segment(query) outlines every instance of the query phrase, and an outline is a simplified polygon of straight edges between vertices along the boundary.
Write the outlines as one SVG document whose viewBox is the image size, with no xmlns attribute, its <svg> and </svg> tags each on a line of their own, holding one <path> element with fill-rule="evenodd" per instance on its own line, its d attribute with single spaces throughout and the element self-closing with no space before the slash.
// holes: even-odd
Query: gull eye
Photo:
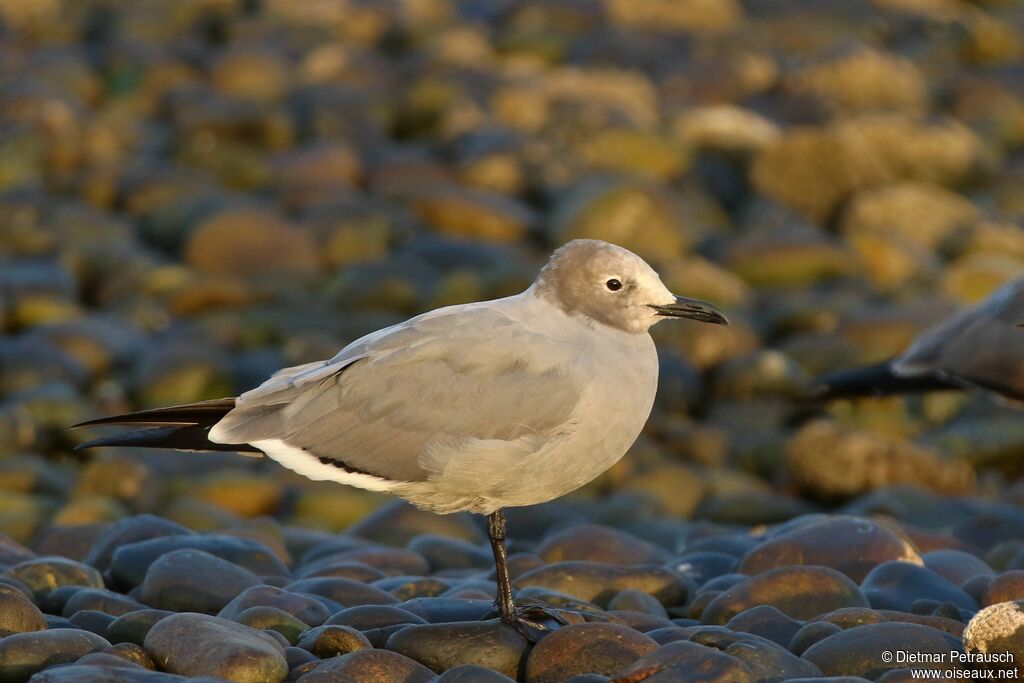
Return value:
<svg viewBox="0 0 1024 683">
<path fill-rule="evenodd" d="M 623 285 L 622 285 L 621 281 L 615 278 L 611 278 L 606 283 L 606 287 L 611 291 L 617 291 L 621 289 Z"/>
</svg>

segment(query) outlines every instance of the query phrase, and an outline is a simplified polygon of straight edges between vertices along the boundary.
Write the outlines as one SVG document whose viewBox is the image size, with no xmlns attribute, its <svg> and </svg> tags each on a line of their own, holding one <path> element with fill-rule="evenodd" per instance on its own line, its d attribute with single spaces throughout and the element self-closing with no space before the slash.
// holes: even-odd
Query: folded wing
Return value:
<svg viewBox="0 0 1024 683">
<path fill-rule="evenodd" d="M 438 453 L 463 449 L 474 440 L 486 441 L 492 449 L 496 442 L 542 441 L 568 421 L 581 395 L 581 382 L 569 375 L 567 360 L 577 352 L 547 340 L 539 345 L 536 336 L 499 311 L 476 305 L 451 312 L 439 311 L 372 335 L 348 347 L 332 361 L 304 366 L 279 373 L 262 386 L 239 397 L 236 407 L 213 428 L 210 439 L 222 443 L 255 443 L 280 462 L 311 477 L 319 465 L 390 481 L 409 482 L 425 481 L 438 466 Z"/>
</svg>

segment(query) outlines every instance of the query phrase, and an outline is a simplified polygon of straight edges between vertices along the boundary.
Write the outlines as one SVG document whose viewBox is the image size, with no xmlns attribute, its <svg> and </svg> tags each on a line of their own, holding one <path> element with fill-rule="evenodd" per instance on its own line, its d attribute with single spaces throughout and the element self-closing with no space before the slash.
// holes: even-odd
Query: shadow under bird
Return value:
<svg viewBox="0 0 1024 683">
<path fill-rule="evenodd" d="M 129 446 L 261 453 L 304 476 L 397 495 L 426 510 L 442 514 L 464 511 L 486 514 L 498 585 L 496 607 L 501 619 L 529 637 L 565 621 L 554 610 L 514 603 L 505 553 L 506 522 L 501 508 L 544 503 L 585 485 L 617 462 L 638 436 L 651 411 L 658 381 L 658 360 L 649 328 L 663 319 L 685 319 L 727 325 L 726 317 L 711 304 L 672 295 L 649 264 L 625 248 L 594 240 L 575 240 L 556 250 L 529 289 L 512 297 L 437 309 L 355 340 L 331 359 L 284 369 L 242 396 L 104 418 L 79 425 L 127 424 L 149 428 L 94 440 L 82 446 Z"/>
<path fill-rule="evenodd" d="M 1024 277 L 1006 284 L 981 303 L 963 310 L 921 334 L 902 355 L 879 364 L 825 375 L 818 379 L 812 396 L 819 400 L 880 396 L 955 389 L 982 389 L 1012 401 L 1024 401 L 1024 330 L 1019 328 L 1024 321 Z"/>
</svg>

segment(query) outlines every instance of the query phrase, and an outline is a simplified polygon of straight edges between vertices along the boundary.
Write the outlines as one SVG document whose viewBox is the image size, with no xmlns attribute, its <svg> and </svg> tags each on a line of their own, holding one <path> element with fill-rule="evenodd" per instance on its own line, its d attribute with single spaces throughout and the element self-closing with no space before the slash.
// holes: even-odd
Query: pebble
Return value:
<svg viewBox="0 0 1024 683">
<path fill-rule="evenodd" d="M 627 627 L 615 624 L 588 623 L 567 626 L 557 630 L 542 639 L 530 652 L 525 667 L 525 680 L 529 683 L 556 683 L 578 674 L 592 673 L 614 675 L 659 647 L 654 640 Z"/>
<path fill-rule="evenodd" d="M 888 561 L 900 561 L 921 564 L 922 560 L 907 541 L 888 528 L 870 520 L 856 517 L 834 516 L 830 517 L 797 518 L 786 524 L 784 529 L 772 535 L 743 558 L 739 566 L 739 572 L 755 575 L 772 568 L 797 564 L 827 566 L 842 572 L 856 582 L 860 582 L 876 566 Z"/>
<path fill-rule="evenodd" d="M 802 623 L 787 616 L 771 605 L 758 605 L 742 612 L 733 617 L 727 622 L 726 627 L 733 631 L 748 633 L 760 636 L 785 647 L 789 645 L 795 636 L 802 628 Z"/>
<path fill-rule="evenodd" d="M 585 601 L 605 604 L 621 590 L 630 589 L 640 590 L 653 596 L 666 606 L 678 605 L 685 602 L 688 590 L 682 578 L 664 567 L 653 565 L 626 566 L 580 561 L 566 561 L 551 564 L 525 573 L 513 583 L 518 587 L 536 586 L 569 594 Z"/>
<path fill-rule="evenodd" d="M 161 670 L 188 676 L 208 676 L 221 678 L 238 683 L 279 683 L 288 675 L 288 669 L 283 648 L 276 640 L 261 632 L 230 621 L 207 615 L 186 612 L 171 615 L 155 623 L 145 637 L 143 647 Z"/>
<path fill-rule="evenodd" d="M 1019 600 L 1024 600 L 1024 570 L 1015 569 L 1003 572 L 990 582 L 981 603 L 984 606 L 989 606 L 994 604 Z"/>
<path fill-rule="evenodd" d="M 141 646 L 144 642 L 145 638 L 149 631 L 157 622 L 174 613 L 166 610 L 152 609 L 141 609 L 125 614 L 115 619 L 107 628 L 107 638 L 113 643 L 129 643 Z"/>
<path fill-rule="evenodd" d="M 139 590 L 139 599 L 151 607 L 179 612 L 200 612 L 208 614 L 216 614 L 245 590 L 259 584 L 261 580 L 246 569 L 204 551 L 185 548 L 166 553 L 154 561 L 148 568 Z"/>
<path fill-rule="evenodd" d="M 847 577 L 835 570 L 824 567 L 799 565 L 771 569 L 725 590 L 706 606 L 701 617 L 702 622 L 708 624 L 724 624 L 737 615 L 757 605 L 771 605 L 787 616 L 799 620 L 809 619 L 832 610 L 845 607 L 866 607 L 869 603 L 858 586 Z"/>
<path fill-rule="evenodd" d="M 418 510 L 404 501 L 394 501 L 383 506 L 358 522 L 346 531 L 349 535 L 382 544 L 397 547 L 405 547 L 415 537 L 424 533 L 432 533 L 480 544 L 486 540 L 484 532 L 472 519 L 469 514 L 457 514 L 440 516 Z"/>
<path fill-rule="evenodd" d="M 330 612 L 324 604 L 313 596 L 301 594 L 270 585 L 255 585 L 242 591 L 221 609 L 217 616 L 226 619 L 235 620 L 245 611 L 253 607 L 263 606 L 276 608 L 311 626 L 319 626 L 330 616 Z"/>
<path fill-rule="evenodd" d="M 422 624 L 427 623 L 422 617 L 395 606 L 385 605 L 364 605 L 343 609 L 330 616 L 326 623 L 350 626 L 359 630 L 371 643 L 374 647 L 382 648 L 391 634 L 404 627 L 411 624 Z"/>
<path fill-rule="evenodd" d="M 608 611 L 626 611 L 646 613 L 656 617 L 668 617 L 667 612 L 662 604 L 655 598 L 647 593 L 634 589 L 627 589 L 617 593 L 608 603 Z"/>
<path fill-rule="evenodd" d="M 417 537 L 410 542 L 409 549 L 426 559 L 431 573 L 447 570 L 472 569 L 489 569 L 493 563 L 493 557 L 491 551 L 469 542 L 431 534 L 425 534 Z"/>
<path fill-rule="evenodd" d="M 909 612 L 916 600 L 933 600 L 941 603 L 948 602 L 960 608 L 971 611 L 976 610 L 978 606 L 972 598 L 956 585 L 925 567 L 899 561 L 880 564 L 866 576 L 862 584 L 864 594 L 875 609 L 889 609 Z"/>
<path fill-rule="evenodd" d="M 142 583 L 151 565 L 161 557 L 175 550 L 187 549 L 203 551 L 227 561 L 258 576 L 265 575 L 289 575 L 289 570 L 266 546 L 255 541 L 225 535 L 207 534 L 203 535 L 175 535 L 149 539 L 120 546 L 113 554 L 110 566 L 111 577 L 118 586 L 132 588 Z"/>
<path fill-rule="evenodd" d="M 606 526 L 590 524 L 570 527 L 547 538 L 538 546 L 537 553 L 547 564 L 568 561 L 584 561 L 618 565 L 657 564 L 665 562 L 669 559 L 666 551 L 652 544 L 641 541 L 632 535 Z"/>
<path fill-rule="evenodd" d="M 104 588 L 103 579 L 99 572 L 91 566 L 65 558 L 53 556 L 35 558 L 18 563 L 4 570 L 2 576 L 18 580 L 31 589 L 37 599 L 43 599 L 52 591 L 62 586 L 82 586 L 98 588 Z"/>
<path fill-rule="evenodd" d="M 901 651 L 920 653 L 942 654 L 948 660 L 940 664 L 920 663 L 921 668 L 944 670 L 962 668 L 948 661 L 950 652 L 963 651 L 959 639 L 939 630 L 915 624 L 892 622 L 885 622 L 852 627 L 818 641 L 804 651 L 802 657 L 818 666 L 826 676 L 851 675 L 874 679 L 891 669 L 902 669 L 905 665 L 896 661 L 884 662 L 881 653 Z"/>
<path fill-rule="evenodd" d="M 339 577 L 320 577 L 303 579 L 288 584 L 285 588 L 290 591 L 300 593 L 307 593 L 325 597 L 345 607 L 370 604 L 378 605 L 383 604 L 393 604 L 399 602 L 396 597 L 378 588 L 350 579 Z"/>
<path fill-rule="evenodd" d="M 63 663 L 73 662 L 86 654 L 109 647 L 110 643 L 96 634 L 73 628 L 62 628 L 13 634 L 0 639 L 0 670 L 3 674 L 4 680 L 14 683 L 26 681 L 35 673 L 48 667 Z"/>
<path fill-rule="evenodd" d="M 333 683 L 340 680 L 363 681 L 367 683 L 389 683 L 393 681 L 402 681 L 402 683 L 427 683 L 435 678 L 434 672 L 409 658 L 394 652 L 373 649 L 363 650 L 302 666 L 297 671 L 301 673 L 296 679 L 297 683 Z"/>
<path fill-rule="evenodd" d="M 412 625 L 397 630 L 388 638 L 385 647 L 415 660 L 439 674 L 461 665 L 474 664 L 499 672 L 511 678 L 516 678 L 527 653 L 527 642 L 513 629 L 497 620 L 476 623 L 471 622 Z"/>
<path fill-rule="evenodd" d="M 613 680 L 624 681 L 650 681 L 656 683 L 663 681 L 678 681 L 682 683 L 694 683 L 711 680 L 733 681 L 737 683 L 753 683 L 756 679 L 748 666 L 735 657 L 706 646 L 684 640 L 669 643 L 660 647 L 621 670 Z"/>
<path fill-rule="evenodd" d="M 753 634 L 731 631 L 723 627 L 709 626 L 695 627 L 690 637 L 691 641 L 714 648 L 736 658 L 746 664 L 757 679 L 778 676 L 784 678 L 790 678 L 819 675 L 820 671 L 815 665 L 791 653 L 784 647 L 769 640 Z"/>
<path fill-rule="evenodd" d="M 961 550 L 951 549 L 942 549 L 929 552 L 922 556 L 924 566 L 955 584 L 962 587 L 967 580 L 977 576 L 994 576 L 994 571 L 983 560 L 975 555 Z"/>
<path fill-rule="evenodd" d="M 12 586 L 0 584 L 0 638 L 13 634 L 26 632 L 41 631 L 46 628 L 46 621 L 42 613 L 38 608 L 24 593 Z"/>
<path fill-rule="evenodd" d="M 32 677 L 33 683 L 76 683 L 80 681 L 88 681 L 92 683 L 170 683 L 186 681 L 193 681 L 197 683 L 216 683 L 223 680 L 204 676 L 187 678 L 172 674 L 120 666 L 75 663 L 69 666 L 54 667 Z"/>
<path fill-rule="evenodd" d="M 485 667 L 473 664 L 467 664 L 454 667 L 446 671 L 436 679 L 437 683 L 510 683 L 516 680 Z"/>
<path fill-rule="evenodd" d="M 298 647 L 303 648 L 322 660 L 356 651 L 372 648 L 372 644 L 364 635 L 354 628 L 341 625 L 325 625 L 310 629 L 302 633 L 296 643 Z"/>
<path fill-rule="evenodd" d="M 290 614 L 278 608 L 267 606 L 255 606 L 244 610 L 231 620 L 254 629 L 264 631 L 273 631 L 281 634 L 289 644 L 295 644 L 298 640 L 300 635 L 310 629 L 310 625 L 301 621 Z"/>
<path fill-rule="evenodd" d="M 143 608 L 145 606 L 138 602 L 113 591 L 96 588 L 82 588 L 73 592 L 66 601 L 61 612 L 63 616 L 69 617 L 80 611 L 87 610 L 96 610 L 117 617 Z"/>
<path fill-rule="evenodd" d="M 971 619 L 963 633 L 963 648 L 965 652 L 982 654 L 989 653 L 1011 653 L 1018 677 L 1022 672 L 1022 663 L 1024 663 L 1024 601 L 1019 600 L 991 605 L 981 610 Z M 998 664 L 992 663 L 985 668 L 1010 668 L 1006 663 Z"/>
<path fill-rule="evenodd" d="M 143 514 L 118 520 L 104 530 L 95 541 L 83 561 L 103 571 L 107 569 L 115 550 L 121 546 L 140 541 L 166 536 L 192 534 L 189 529 L 164 518 L 153 515 Z"/>
</svg>

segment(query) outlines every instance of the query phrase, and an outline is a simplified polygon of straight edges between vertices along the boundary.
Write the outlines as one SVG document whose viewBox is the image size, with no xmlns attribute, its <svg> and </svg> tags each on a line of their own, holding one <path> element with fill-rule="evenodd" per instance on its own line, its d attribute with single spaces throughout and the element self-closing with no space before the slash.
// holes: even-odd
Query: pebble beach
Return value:
<svg viewBox="0 0 1024 683">
<path fill-rule="evenodd" d="M 1020 677 L 1024 669 L 1024 414 L 1020 406 L 972 390 L 825 403 L 807 399 L 821 374 L 893 358 L 921 332 L 1024 273 L 1024 4 L 1010 0 L 175 0 L 0 0 L 0 683 L 160 683 L 186 679 L 243 683 L 687 683 L 864 682 Z M 625 458 L 586 488 L 544 505 L 508 509 L 510 567 L 517 598 L 558 608 L 568 624 L 531 643 L 496 618 L 494 567 L 483 516 L 429 514 L 387 496 L 303 478 L 262 457 L 129 448 L 74 451 L 97 433 L 68 426 L 107 415 L 237 395 L 284 367 L 325 359 L 359 336 L 437 307 L 522 292 L 555 247 L 580 236 L 616 242 L 650 261 L 671 290 L 712 302 L 729 315 L 730 327 L 681 323 L 654 329 L 661 365 L 658 396 L 648 425 Z"/>
</svg>

